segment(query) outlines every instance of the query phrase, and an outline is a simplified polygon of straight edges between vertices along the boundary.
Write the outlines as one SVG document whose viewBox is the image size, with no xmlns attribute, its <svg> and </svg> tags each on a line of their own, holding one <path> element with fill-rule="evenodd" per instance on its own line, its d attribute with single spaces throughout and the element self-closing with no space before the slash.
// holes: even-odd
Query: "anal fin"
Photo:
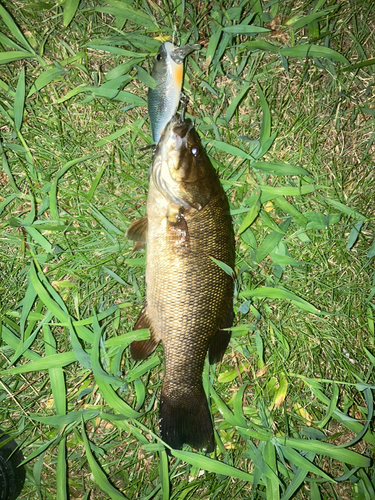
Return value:
<svg viewBox="0 0 375 500">
<path fill-rule="evenodd" d="M 133 341 L 130 346 L 130 353 L 134 360 L 142 360 L 148 357 L 156 348 L 160 341 L 156 339 L 150 326 L 147 310 L 147 303 L 143 308 L 135 324 L 134 329 L 135 330 L 146 328 L 150 328 L 150 338 L 145 340 L 137 341 Z"/>
<path fill-rule="evenodd" d="M 234 314 L 232 304 L 225 320 L 221 327 L 215 334 L 211 339 L 209 345 L 209 363 L 211 364 L 218 363 L 222 358 L 229 343 L 231 336 L 231 331 L 223 330 L 223 328 L 230 328 L 233 323 Z"/>
</svg>

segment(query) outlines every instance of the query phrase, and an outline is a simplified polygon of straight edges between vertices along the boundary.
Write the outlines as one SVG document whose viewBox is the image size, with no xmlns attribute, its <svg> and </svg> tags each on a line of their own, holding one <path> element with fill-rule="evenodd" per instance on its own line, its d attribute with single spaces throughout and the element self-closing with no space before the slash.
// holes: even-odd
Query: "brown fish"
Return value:
<svg viewBox="0 0 375 500">
<path fill-rule="evenodd" d="M 230 339 L 230 332 L 221 329 L 231 327 L 233 318 L 233 279 L 210 258 L 210 256 L 234 268 L 234 243 L 232 225 L 227 199 L 215 170 L 209 160 L 191 121 L 180 119 L 176 114 L 165 128 L 154 154 L 150 172 L 150 181 L 147 202 L 147 215 L 130 226 L 127 235 L 131 240 L 147 242 L 146 264 L 146 303 L 135 325 L 135 329 L 149 327 L 151 336 L 149 340 L 135 341 L 131 344 L 131 354 L 135 360 L 145 359 L 162 341 L 165 359 L 165 372 L 160 401 L 160 430 L 162 439 L 173 448 L 181 448 L 184 443 L 211 452 L 214 448 L 214 440 L 212 420 L 202 382 L 202 373 L 207 350 L 210 364 L 221 360 Z"/>
</svg>

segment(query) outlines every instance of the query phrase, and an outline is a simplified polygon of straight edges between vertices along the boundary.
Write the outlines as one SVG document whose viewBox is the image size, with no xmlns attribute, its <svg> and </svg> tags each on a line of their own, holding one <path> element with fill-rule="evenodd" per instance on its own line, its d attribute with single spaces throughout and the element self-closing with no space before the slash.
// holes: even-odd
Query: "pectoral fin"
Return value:
<svg viewBox="0 0 375 500">
<path fill-rule="evenodd" d="M 138 219 L 131 224 L 128 229 L 126 233 L 126 237 L 131 240 L 142 243 L 146 243 L 147 235 L 147 229 L 148 223 L 147 216 L 141 217 L 143 218 Z"/>
<path fill-rule="evenodd" d="M 222 358 L 229 343 L 231 336 L 231 332 L 223 329 L 224 328 L 230 328 L 233 323 L 234 314 L 232 304 L 225 320 L 222 326 L 211 339 L 209 345 L 209 363 L 212 364 L 219 362 Z"/>
<path fill-rule="evenodd" d="M 130 346 L 130 353 L 135 361 L 142 360 L 148 357 L 155 349 L 159 343 L 159 340 L 156 339 L 150 326 L 147 310 L 147 303 L 143 308 L 138 318 L 134 327 L 134 331 L 135 330 L 146 328 L 150 328 L 150 338 L 146 340 L 138 341 L 133 341 Z"/>
</svg>

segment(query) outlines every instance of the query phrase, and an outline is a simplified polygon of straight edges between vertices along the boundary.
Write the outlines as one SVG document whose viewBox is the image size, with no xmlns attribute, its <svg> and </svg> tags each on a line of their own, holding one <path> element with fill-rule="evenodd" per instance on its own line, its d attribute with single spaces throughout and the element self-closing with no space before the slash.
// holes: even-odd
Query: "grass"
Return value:
<svg viewBox="0 0 375 500">
<path fill-rule="evenodd" d="M 4 0 L 0 7 L 0 144 L 3 169 L 0 174 L 0 369 L 0 426 L 18 440 L 26 458 L 27 479 L 21 498 L 142 499 L 250 498 L 259 499 L 372 499 L 375 491 L 373 409 L 375 352 L 374 313 L 374 123 L 374 2 L 278 2 L 194 2 L 139 2 L 130 7 L 124 2 L 11 2 Z M 127 345 L 147 332 L 131 332 L 145 296 L 143 251 L 134 252 L 124 233 L 132 221 L 144 214 L 150 153 L 141 149 L 152 142 L 147 116 L 145 75 L 136 66 L 149 71 L 160 41 L 155 37 L 175 35 L 183 42 L 202 43 L 202 51 L 188 57 L 184 86 L 192 116 L 228 194 L 235 226 L 237 291 L 233 337 L 222 363 L 214 369 L 207 366 L 204 374 L 205 388 L 210 393 L 217 440 L 216 454 L 209 457 L 186 448 L 168 459 L 157 433 L 158 399 L 163 372 L 161 347 L 145 363 L 133 363 Z"/>
</svg>

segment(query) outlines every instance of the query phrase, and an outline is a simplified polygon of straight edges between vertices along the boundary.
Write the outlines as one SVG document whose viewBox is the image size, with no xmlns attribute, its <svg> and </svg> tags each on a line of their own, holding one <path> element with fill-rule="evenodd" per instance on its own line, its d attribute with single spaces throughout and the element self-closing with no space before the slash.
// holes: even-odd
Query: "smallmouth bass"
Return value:
<svg viewBox="0 0 375 500">
<path fill-rule="evenodd" d="M 200 49 L 200 44 L 186 45 L 179 47 L 170 42 L 165 42 L 160 47 L 153 66 L 152 75 L 157 85 L 154 89 L 149 88 L 148 93 L 148 110 L 153 141 L 157 144 L 160 138 L 164 128 L 176 113 L 180 101 L 183 79 L 183 65 L 185 57 L 192 52 Z"/>
<path fill-rule="evenodd" d="M 235 255 L 233 232 L 228 202 L 218 177 L 203 147 L 191 121 L 181 119 L 176 114 L 165 128 L 153 157 L 150 174 L 146 216 L 132 223 L 127 232 L 129 239 L 146 242 L 146 303 L 137 320 L 135 329 L 150 328 L 150 339 L 131 343 L 131 356 L 137 360 L 144 359 L 162 342 L 165 360 L 165 371 L 160 400 L 160 430 L 162 439 L 173 448 L 181 448 L 184 443 L 211 453 L 214 448 L 214 437 L 211 416 L 202 383 L 202 374 L 205 358 L 208 350 L 210 364 L 220 361 L 230 340 L 230 332 L 222 329 L 231 327 L 233 318 L 233 279 L 211 260 L 210 255 L 233 268 Z"/>
</svg>

